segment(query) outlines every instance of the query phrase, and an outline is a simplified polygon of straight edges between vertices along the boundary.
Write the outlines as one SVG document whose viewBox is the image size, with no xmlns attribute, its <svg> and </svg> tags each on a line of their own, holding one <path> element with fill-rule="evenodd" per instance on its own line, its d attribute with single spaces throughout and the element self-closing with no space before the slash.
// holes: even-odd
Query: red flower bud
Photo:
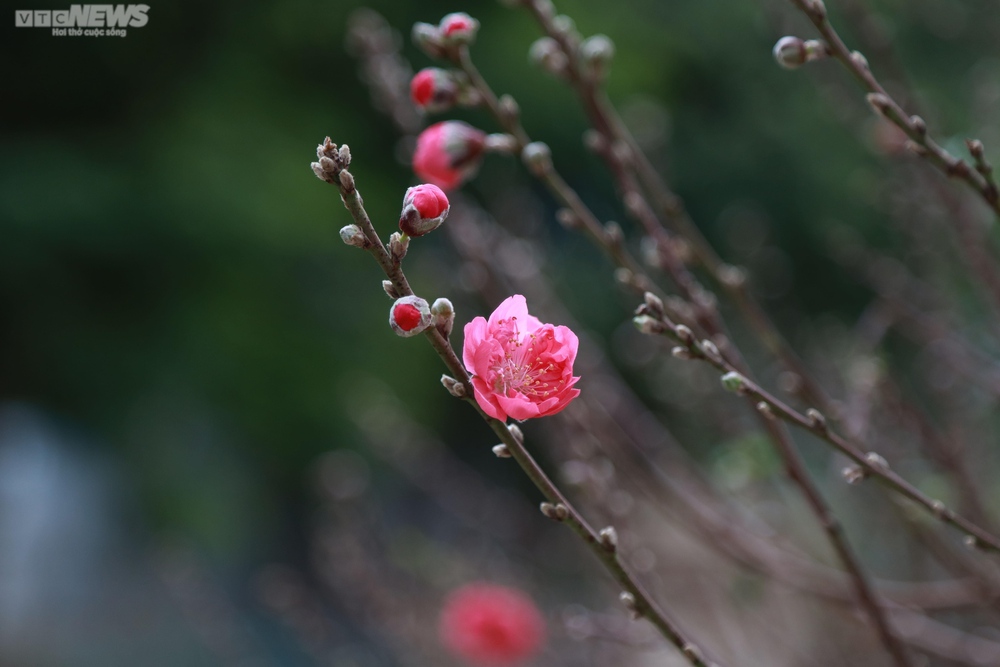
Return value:
<svg viewBox="0 0 1000 667">
<path fill-rule="evenodd" d="M 433 231 L 446 219 L 450 209 L 448 198 L 438 186 L 431 184 L 422 184 L 408 189 L 404 197 L 403 207 L 399 223 L 400 230 L 411 237 L 418 237 Z"/>
<path fill-rule="evenodd" d="M 432 318 L 429 305 L 425 300 L 415 296 L 406 296 L 396 300 L 390 310 L 389 322 L 391 327 L 397 335 L 404 337 L 410 337 L 422 332 L 431 324 Z"/>
<path fill-rule="evenodd" d="M 455 44 L 470 44 L 474 39 L 479 27 L 479 22 L 467 14 L 460 12 L 447 14 L 441 21 L 438 26 L 441 38 L 445 41 Z"/>
<path fill-rule="evenodd" d="M 474 175 L 478 168 L 483 154 L 486 137 L 485 133 L 461 121 L 443 121 L 430 126 L 423 131 L 418 138 L 413 160 L 413 171 L 422 179 L 445 189 L 454 189 Z"/>
<path fill-rule="evenodd" d="M 471 583 L 451 593 L 445 603 L 441 616 L 439 629 L 442 642 L 449 650 L 473 664 L 488 666 L 512 665 L 531 657 L 539 651 L 545 639 L 545 621 L 532 600 L 519 590 L 487 583 Z"/>
<path fill-rule="evenodd" d="M 444 69 L 430 67 L 422 70 L 415 75 L 411 81 L 410 88 L 411 97 L 414 103 L 420 108 L 430 112 L 438 112 L 447 110 L 454 105 L 458 96 L 459 90 L 453 76 Z"/>
</svg>

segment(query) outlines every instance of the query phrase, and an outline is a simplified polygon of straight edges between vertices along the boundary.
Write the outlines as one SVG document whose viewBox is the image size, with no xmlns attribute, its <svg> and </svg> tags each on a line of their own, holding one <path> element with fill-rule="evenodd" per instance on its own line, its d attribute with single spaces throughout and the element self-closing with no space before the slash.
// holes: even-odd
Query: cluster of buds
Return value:
<svg viewBox="0 0 1000 667">
<path fill-rule="evenodd" d="M 331 141 L 330 137 L 326 137 L 323 142 L 317 146 L 317 161 L 311 163 L 311 167 L 316 176 L 321 180 L 336 185 L 340 185 L 339 178 L 341 173 L 349 167 L 351 159 L 350 149 L 346 144 L 339 147 Z"/>
<path fill-rule="evenodd" d="M 579 64 L 584 73 L 597 81 L 603 80 L 609 69 L 615 53 L 614 42 L 604 34 L 598 34 L 584 39 L 576 50 L 575 55 L 579 57 Z M 557 76 L 567 76 L 570 70 L 570 59 L 574 54 L 566 51 L 559 41 L 551 37 L 542 37 L 535 41 L 529 49 L 529 60 L 546 71 Z"/>
<path fill-rule="evenodd" d="M 487 134 L 462 121 L 442 121 L 427 128 L 419 135 L 412 162 L 413 170 L 421 179 L 445 189 L 454 189 L 473 176 L 478 169 L 486 146 Z"/>
<path fill-rule="evenodd" d="M 479 22 L 466 13 L 459 12 L 446 15 L 437 26 L 426 23 L 415 23 L 412 35 L 415 44 L 428 55 L 433 58 L 449 58 L 457 47 L 471 44 L 474 40 L 479 27 Z"/>
<path fill-rule="evenodd" d="M 805 40 L 792 36 L 784 36 L 776 43 L 773 49 L 774 58 L 780 66 L 786 69 L 794 69 L 806 63 L 822 59 L 830 55 L 829 45 L 820 40 Z"/>
</svg>

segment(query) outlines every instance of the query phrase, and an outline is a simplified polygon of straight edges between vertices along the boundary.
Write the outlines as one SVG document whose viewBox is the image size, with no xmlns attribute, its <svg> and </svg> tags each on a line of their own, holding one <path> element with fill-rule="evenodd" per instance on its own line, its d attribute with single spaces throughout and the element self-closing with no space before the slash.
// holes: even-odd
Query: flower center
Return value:
<svg viewBox="0 0 1000 667">
<path fill-rule="evenodd" d="M 557 390 L 564 382 L 562 378 L 552 381 L 544 377 L 556 368 L 552 363 L 542 364 L 537 353 L 537 339 L 533 333 L 523 340 L 517 340 L 517 331 L 515 326 L 503 356 L 491 369 L 495 373 L 494 382 L 494 391 L 506 395 L 513 391 L 528 397 L 544 399 Z M 505 322 L 501 320 L 501 325 Z"/>
</svg>

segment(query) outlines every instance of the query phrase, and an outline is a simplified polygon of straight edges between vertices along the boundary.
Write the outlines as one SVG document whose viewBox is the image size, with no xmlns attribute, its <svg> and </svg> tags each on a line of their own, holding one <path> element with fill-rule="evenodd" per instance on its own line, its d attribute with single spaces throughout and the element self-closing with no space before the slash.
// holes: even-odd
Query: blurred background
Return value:
<svg viewBox="0 0 1000 667">
<path fill-rule="evenodd" d="M 3 37 L 0 174 L 0 665 L 458 665 L 435 642 L 437 608 L 448 589 L 478 578 L 516 586 L 532 595 L 549 621 L 550 642 L 536 665 L 675 664 L 676 657 L 642 624 L 630 624 L 610 580 L 567 530 L 551 526 L 536 512 L 538 497 L 512 466 L 494 459 L 490 430 L 439 387 L 440 363 L 427 345 L 391 334 L 377 266 L 337 238 L 348 217 L 333 190 L 313 177 L 308 165 L 324 135 L 352 147 L 352 170 L 378 231 L 388 237 L 413 176 L 407 165 L 412 111 L 373 107 L 362 42 L 349 39 L 349 20 L 362 2 L 285 1 L 151 3 L 148 24 L 120 38 L 59 37 L 8 23 Z M 948 220 L 960 214 L 981 234 L 994 222 L 972 195 L 905 153 L 896 131 L 876 120 L 845 70 L 825 61 L 791 72 L 776 67 L 770 48 L 784 34 L 815 35 L 790 3 L 674 0 L 558 1 L 584 35 L 605 32 L 618 46 L 607 89 L 640 142 L 683 199 L 697 224 L 726 260 L 749 268 L 756 296 L 860 431 L 887 448 L 895 466 L 933 496 L 960 503 L 962 490 L 912 436 L 933 431 L 960 442 L 987 516 L 1000 510 L 996 480 L 997 310 L 971 274 Z M 717 552 L 720 537 L 688 528 L 676 500 L 636 490 L 650 481 L 608 452 L 592 417 L 601 405 L 637 427 L 633 438 L 666 475 L 689 481 L 675 457 L 703 475 L 697 490 L 765 538 L 777 530 L 809 562 L 836 564 L 742 403 L 723 393 L 713 372 L 675 359 L 631 327 L 634 297 L 618 287 L 602 255 L 555 222 L 553 201 L 512 159 L 489 155 L 478 178 L 462 190 L 447 229 L 412 244 L 406 270 L 418 294 L 454 300 L 460 326 L 518 290 L 543 320 L 572 324 L 584 339 L 584 402 L 567 418 L 525 425 L 534 450 L 596 519 L 615 520 L 641 574 L 712 650 L 743 665 L 886 664 L 872 636 L 844 607 L 798 591 Z M 953 153 L 965 155 L 964 138 L 977 137 L 1000 160 L 1000 17 L 993 2 L 970 0 L 829 0 L 830 11 L 847 42 L 864 50 L 877 74 Z M 367 2 L 398 31 L 399 71 L 433 64 L 408 42 L 411 24 L 466 10 L 483 24 L 472 55 L 495 90 L 517 98 L 529 134 L 551 145 L 556 166 L 601 217 L 624 221 L 610 177 L 580 141 L 587 122 L 570 89 L 528 63 L 527 51 L 540 32 L 527 13 L 490 2 Z M 804 437 L 802 450 L 866 563 L 880 579 L 928 581 L 954 576 L 921 551 L 882 493 L 841 483 L 841 459 Z M 935 616 L 983 640 L 962 639 L 990 664 L 1000 640 L 995 617 L 977 607 Z M 795 389 L 723 300 L 737 338 L 768 386 Z M 356 32 L 384 35 L 372 15 L 355 16 Z M 485 112 L 447 114 L 496 132 Z M 26 9 L 65 8 L 24 1 Z"/>
</svg>

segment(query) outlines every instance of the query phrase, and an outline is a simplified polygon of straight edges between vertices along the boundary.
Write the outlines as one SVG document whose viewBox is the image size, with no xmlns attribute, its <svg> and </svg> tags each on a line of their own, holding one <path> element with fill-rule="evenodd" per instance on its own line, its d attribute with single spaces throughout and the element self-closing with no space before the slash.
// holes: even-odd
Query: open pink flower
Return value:
<svg viewBox="0 0 1000 667">
<path fill-rule="evenodd" d="M 482 582 L 469 584 L 451 593 L 447 599 L 441 614 L 439 630 L 442 643 L 455 654 L 476 665 L 493 666 L 512 665 L 532 656 L 540 649 L 545 637 L 545 622 L 532 600 L 519 590 Z"/>
<path fill-rule="evenodd" d="M 463 356 L 466 368 L 471 375 L 477 403 L 490 416 L 505 422 L 508 416 L 519 421 L 554 414 L 561 410 L 581 392 L 572 386 L 580 379 L 572 374 L 579 343 L 577 336 L 567 327 L 541 323 L 538 319 L 528 314 L 525 298 L 521 295 L 514 295 L 505 300 L 491 315 L 488 321 L 479 316 L 465 326 Z"/>
</svg>

